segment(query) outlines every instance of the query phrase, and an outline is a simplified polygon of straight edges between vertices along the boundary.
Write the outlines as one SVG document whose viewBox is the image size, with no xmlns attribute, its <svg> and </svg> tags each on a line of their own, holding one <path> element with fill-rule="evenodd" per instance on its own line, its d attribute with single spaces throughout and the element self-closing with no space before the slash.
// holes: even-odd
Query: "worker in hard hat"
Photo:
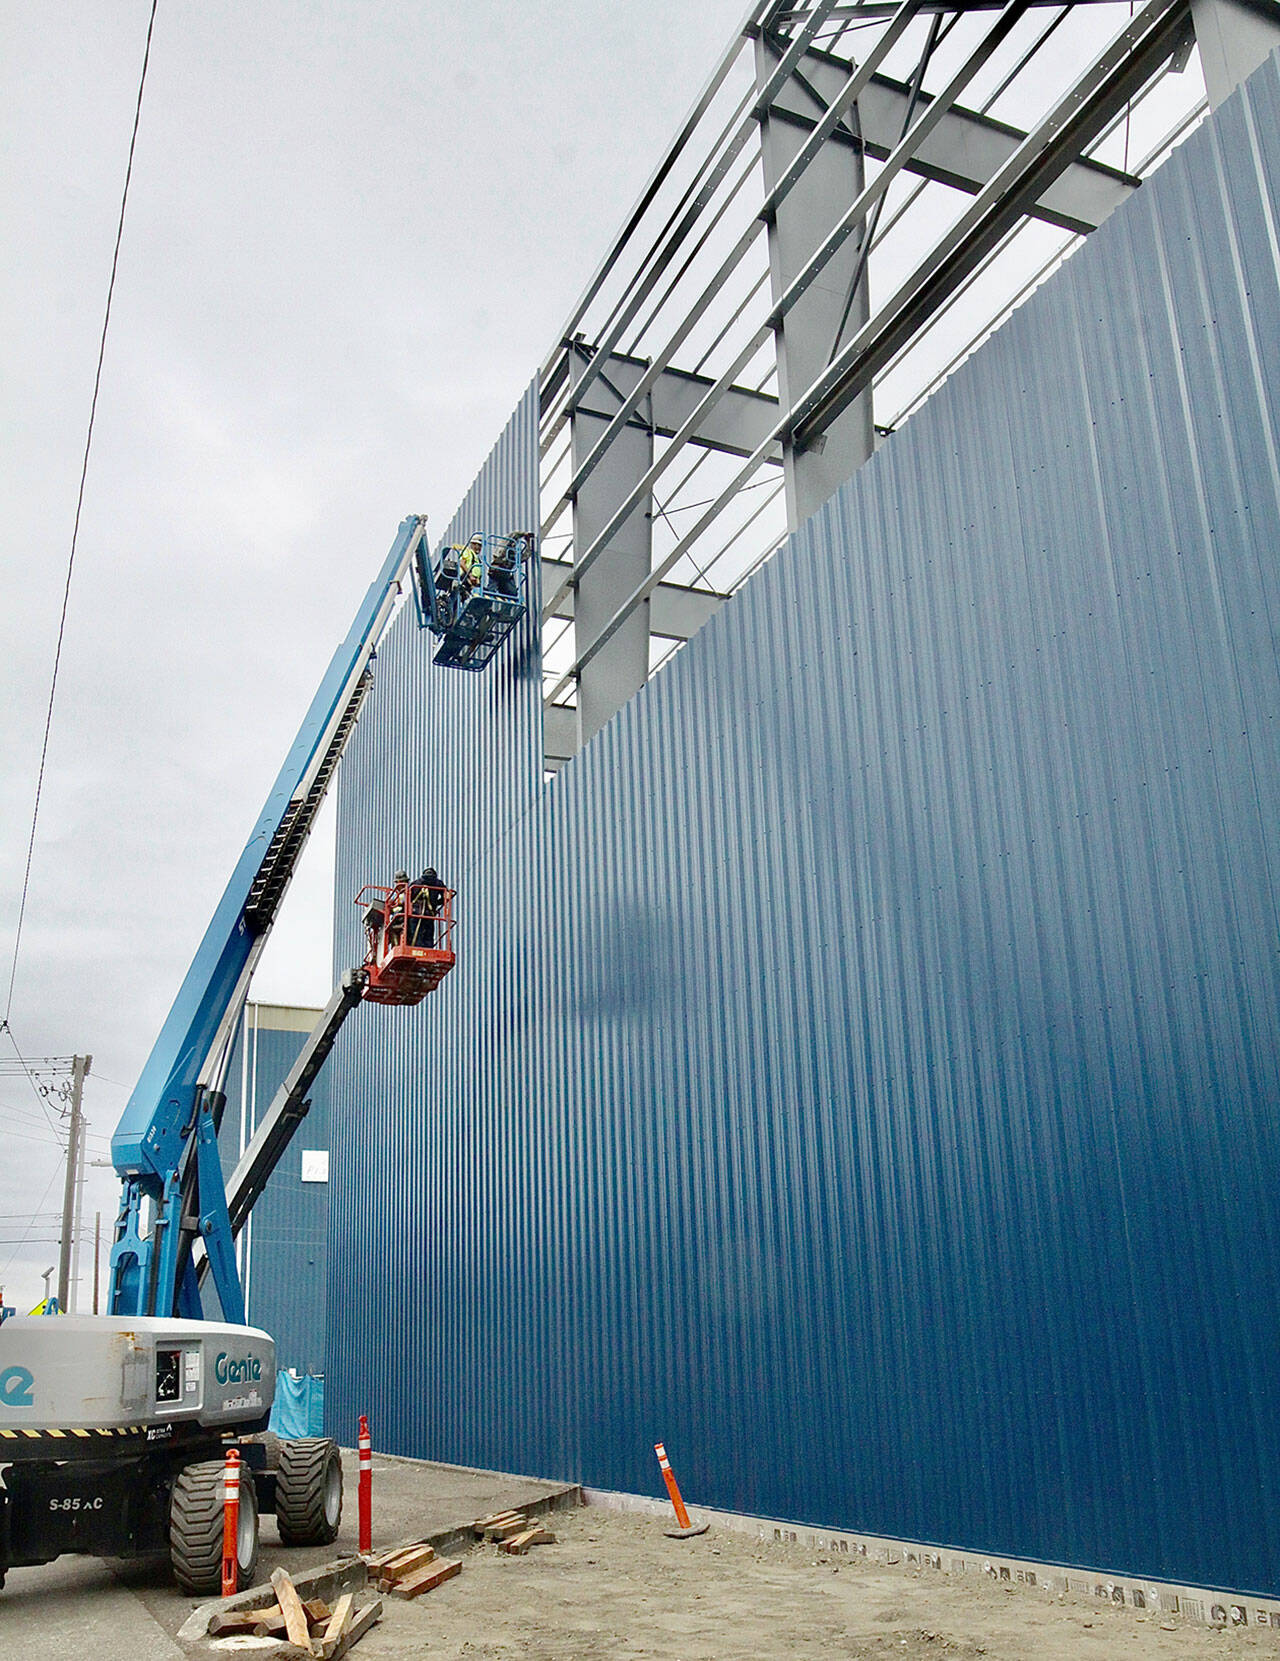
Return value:
<svg viewBox="0 0 1280 1661">
<path fill-rule="evenodd" d="M 412 915 L 409 942 L 412 946 L 431 948 L 436 944 L 437 919 L 443 909 L 446 892 L 445 885 L 432 865 L 428 865 L 410 889 L 410 911 Z"/>
<path fill-rule="evenodd" d="M 393 876 L 393 891 L 388 899 L 387 914 L 386 939 L 388 946 L 403 944 L 404 925 L 408 908 L 408 878 L 406 870 L 398 869 Z"/>
<path fill-rule="evenodd" d="M 482 565 L 483 537 L 477 533 L 471 537 L 468 543 L 461 549 L 459 559 L 460 581 L 464 588 L 473 590 L 480 585 L 483 573 Z"/>
<path fill-rule="evenodd" d="M 512 597 L 517 595 L 516 567 L 517 561 L 516 537 L 505 536 L 499 539 L 493 551 L 490 563 L 490 580 L 495 592 Z"/>
</svg>

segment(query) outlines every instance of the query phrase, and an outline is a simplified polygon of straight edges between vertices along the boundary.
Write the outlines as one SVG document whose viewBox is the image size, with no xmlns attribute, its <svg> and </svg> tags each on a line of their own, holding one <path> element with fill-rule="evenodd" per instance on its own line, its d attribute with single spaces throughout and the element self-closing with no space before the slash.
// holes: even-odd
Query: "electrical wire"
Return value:
<svg viewBox="0 0 1280 1661">
<path fill-rule="evenodd" d="M 76 553 L 116 278 L 158 0 L 152 0 L 137 96 L 103 320 L 68 561 L 35 792 L 4 1018 L 2 1025 L 6 1029 L 12 1009 L 14 993 L 51 728 Z"/>
<path fill-rule="evenodd" d="M 0 1280 L 6 1275 L 22 1246 L 29 1243 L 45 1243 L 29 1241 L 29 1237 L 35 1225 L 34 1220 L 16 1243 L 6 1241 L 7 1244 L 14 1244 L 14 1248 L 0 1271 Z M 61 1170 L 60 1163 L 55 1168 L 38 1202 L 33 1218 L 40 1214 L 51 1189 Z"/>
<path fill-rule="evenodd" d="M 49 1115 L 47 1104 L 48 1088 L 40 1085 L 37 1081 L 33 1067 L 22 1055 L 9 1022 L 6 1018 L 0 1025 L 0 1030 L 6 1033 L 22 1070 L 31 1086 L 45 1120 L 50 1128 L 56 1135 L 58 1127 Z"/>
</svg>

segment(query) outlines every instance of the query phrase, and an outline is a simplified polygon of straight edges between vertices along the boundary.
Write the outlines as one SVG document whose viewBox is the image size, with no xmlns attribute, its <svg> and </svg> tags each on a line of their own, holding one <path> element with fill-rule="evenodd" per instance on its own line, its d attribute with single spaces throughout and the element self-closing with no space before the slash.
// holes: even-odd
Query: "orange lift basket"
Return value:
<svg viewBox="0 0 1280 1661">
<path fill-rule="evenodd" d="M 355 903 L 363 908 L 367 950 L 363 966 L 368 977 L 363 997 L 368 1001 L 401 1006 L 417 1004 L 437 986 L 454 965 L 453 935 L 455 890 L 403 882 L 390 888 L 368 885 L 358 894 Z"/>
</svg>

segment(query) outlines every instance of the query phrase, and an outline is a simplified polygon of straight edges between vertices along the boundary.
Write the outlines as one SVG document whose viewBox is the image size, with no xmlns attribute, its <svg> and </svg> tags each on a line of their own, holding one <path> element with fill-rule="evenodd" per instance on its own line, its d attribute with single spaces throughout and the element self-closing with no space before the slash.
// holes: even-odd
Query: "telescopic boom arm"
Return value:
<svg viewBox="0 0 1280 1661">
<path fill-rule="evenodd" d="M 398 602 L 402 583 L 426 534 L 423 516 L 405 518 L 382 569 L 365 596 L 347 637 L 336 651 L 189 969 L 112 1140 L 112 1159 L 124 1185 L 110 1261 L 109 1311 L 117 1315 L 202 1316 L 191 1245 L 201 1237 L 226 1321 L 244 1323 L 243 1295 L 234 1259 L 231 1222 L 217 1145 L 226 1067 L 253 973 L 367 690 L 376 648 Z"/>
</svg>

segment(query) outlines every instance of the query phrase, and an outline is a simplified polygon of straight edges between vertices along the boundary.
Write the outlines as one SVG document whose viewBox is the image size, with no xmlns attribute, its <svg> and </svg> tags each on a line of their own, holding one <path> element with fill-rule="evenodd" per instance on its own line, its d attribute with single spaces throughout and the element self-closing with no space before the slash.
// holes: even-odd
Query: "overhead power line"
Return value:
<svg viewBox="0 0 1280 1661">
<path fill-rule="evenodd" d="M 17 1062 L 30 1085 L 50 1130 L 56 1135 L 60 1126 L 49 1114 L 48 1103 L 51 1092 L 48 1084 L 41 1084 L 37 1076 L 37 1070 L 23 1055 L 7 1019 L 0 1023 L 0 1030 L 7 1034 Z M 55 1065 L 48 1065 L 38 1070 L 58 1074 L 67 1070 Z"/>
<path fill-rule="evenodd" d="M 31 1243 L 31 1235 L 36 1226 L 34 1219 L 23 1232 L 18 1240 L 6 1239 L 5 1244 L 13 1247 L 12 1251 L 0 1270 L 0 1281 L 7 1274 L 22 1246 Z M 45 1202 L 59 1173 L 59 1167 L 56 1165 L 37 1203 L 33 1218 L 40 1216 Z"/>
<path fill-rule="evenodd" d="M 55 1147 L 60 1151 L 65 1151 L 66 1143 L 49 1132 L 38 1134 L 15 1130 L 6 1126 L 0 1128 L 0 1139 L 7 1138 L 13 1138 L 33 1141 L 48 1146 Z"/>
<path fill-rule="evenodd" d="M 53 711 L 83 504 L 121 244 L 158 0 L 152 0 L 142 63 L 103 320 L 68 561 L 33 806 L 3 1025 L 7 1026 L 12 1006 L 48 750 Z"/>
</svg>

